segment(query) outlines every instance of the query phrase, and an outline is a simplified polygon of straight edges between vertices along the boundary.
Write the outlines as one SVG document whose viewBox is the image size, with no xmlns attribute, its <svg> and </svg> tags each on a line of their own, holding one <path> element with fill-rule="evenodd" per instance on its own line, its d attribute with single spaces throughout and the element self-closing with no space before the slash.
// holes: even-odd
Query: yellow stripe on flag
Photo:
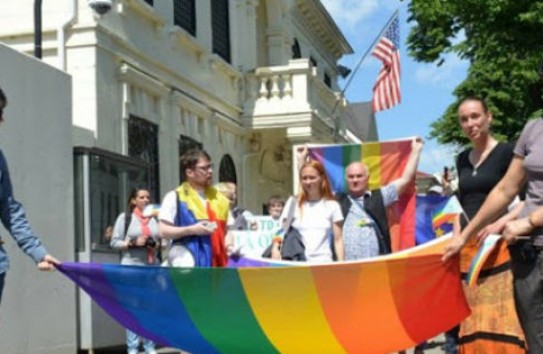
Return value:
<svg viewBox="0 0 543 354">
<path fill-rule="evenodd" d="M 370 190 L 376 189 L 382 187 L 381 174 L 381 145 L 378 143 L 369 143 L 361 145 L 362 153 L 362 162 L 368 166 L 370 174 L 369 187 Z"/>
<path fill-rule="evenodd" d="M 239 275 L 249 302 L 258 321 L 263 330 L 279 352 L 284 353 L 306 353 L 312 341 L 319 340 L 319 352 L 324 353 L 346 353 L 332 332 L 324 315 L 317 293 L 311 271 L 306 267 L 287 268 L 271 268 L 264 275 L 262 269 L 240 268 Z"/>
</svg>

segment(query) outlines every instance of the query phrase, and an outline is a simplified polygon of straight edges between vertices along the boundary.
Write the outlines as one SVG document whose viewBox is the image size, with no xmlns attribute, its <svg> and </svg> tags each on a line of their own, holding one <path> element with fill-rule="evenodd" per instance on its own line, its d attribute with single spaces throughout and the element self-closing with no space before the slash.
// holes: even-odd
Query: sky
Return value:
<svg viewBox="0 0 543 354">
<path fill-rule="evenodd" d="M 354 70 L 364 54 L 371 46 L 382 29 L 394 12 L 399 9 L 400 34 L 401 88 L 402 102 L 393 108 L 376 113 L 376 119 L 380 141 L 391 140 L 415 136 L 420 136 L 426 140 L 418 170 L 429 173 L 437 173 L 442 171 L 444 166 L 453 166 L 455 151 L 453 147 L 440 145 L 435 141 L 428 138 L 431 123 L 441 117 L 447 107 L 454 101 L 453 90 L 467 75 L 468 63 L 453 55 L 447 56 L 445 62 L 439 68 L 436 64 L 417 63 L 408 55 L 406 41 L 412 23 L 408 24 L 407 1 L 391 0 L 321 0 L 354 50 L 354 54 L 343 57 L 339 63 Z M 375 57 L 368 55 L 359 68 L 346 90 L 345 95 L 350 102 L 371 101 L 372 89 L 378 74 L 381 64 Z M 343 89 L 349 78 L 338 82 Z"/>
</svg>

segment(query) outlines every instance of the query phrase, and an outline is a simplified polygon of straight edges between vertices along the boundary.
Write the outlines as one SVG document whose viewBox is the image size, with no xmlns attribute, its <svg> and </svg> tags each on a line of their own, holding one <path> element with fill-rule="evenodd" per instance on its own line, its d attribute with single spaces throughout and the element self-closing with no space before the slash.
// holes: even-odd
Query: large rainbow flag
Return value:
<svg viewBox="0 0 543 354">
<path fill-rule="evenodd" d="M 315 146 L 309 146 L 310 156 L 320 161 L 324 166 L 335 192 L 346 192 L 345 168 L 351 163 L 359 161 L 365 163 L 368 167 L 370 172 L 369 189 L 373 190 L 386 185 L 401 176 L 411 152 L 412 140 L 400 140 L 402 141 L 379 142 L 356 144 L 346 144 Z M 415 212 L 416 208 L 415 191 L 415 180 L 406 190 L 399 201 L 387 209 L 390 229 L 392 252 L 415 246 Z"/>
<path fill-rule="evenodd" d="M 422 246 L 387 256 L 358 262 L 349 262 L 324 265 L 284 264 L 280 267 L 210 268 L 172 268 L 153 266 L 132 266 L 108 264 L 64 263 L 58 268 L 90 295 L 101 307 L 121 324 L 142 336 L 164 345 L 196 353 L 385 353 L 411 347 L 453 327 L 469 314 L 460 281 L 458 258 L 446 263 L 441 262 L 442 247 L 450 238 L 443 237 Z"/>
</svg>

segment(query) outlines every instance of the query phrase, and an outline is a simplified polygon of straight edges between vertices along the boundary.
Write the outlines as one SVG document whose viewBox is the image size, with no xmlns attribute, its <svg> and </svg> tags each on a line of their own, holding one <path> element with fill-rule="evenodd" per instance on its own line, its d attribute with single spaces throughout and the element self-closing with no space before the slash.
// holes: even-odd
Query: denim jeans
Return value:
<svg viewBox="0 0 543 354">
<path fill-rule="evenodd" d="M 443 351 L 447 354 L 457 354 L 458 352 L 458 338 L 459 326 L 457 326 L 452 329 L 446 332 L 445 333 L 445 342 L 443 346 Z"/>
<path fill-rule="evenodd" d="M 5 277 L 6 273 L 4 272 L 5 273 L 0 273 L 0 302 L 1 304 L 2 295 L 5 282 Z"/>
<path fill-rule="evenodd" d="M 140 337 L 135 333 L 127 329 L 126 332 L 126 341 L 128 353 L 130 354 L 139 352 L 139 345 Z M 152 341 L 141 337 L 143 343 L 143 347 L 146 354 L 156 353 L 155 350 L 155 343 Z"/>
</svg>

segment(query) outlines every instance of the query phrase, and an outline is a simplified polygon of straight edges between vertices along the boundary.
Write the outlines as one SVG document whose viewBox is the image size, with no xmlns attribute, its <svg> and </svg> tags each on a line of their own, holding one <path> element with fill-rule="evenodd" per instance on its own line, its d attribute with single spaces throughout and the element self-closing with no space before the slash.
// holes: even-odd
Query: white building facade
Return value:
<svg viewBox="0 0 543 354">
<path fill-rule="evenodd" d="M 180 182 L 179 155 L 191 147 L 203 147 L 215 162 L 214 181 L 233 181 L 238 183 L 240 204 L 257 214 L 262 213 L 262 206 L 271 195 L 287 196 L 292 193 L 292 146 L 301 143 L 327 143 L 377 139 L 374 123 L 369 130 L 353 131 L 353 112 L 342 97 L 337 82 L 340 77 L 337 61 L 344 55 L 352 53 L 352 49 L 319 0 L 113 0 L 111 9 L 101 16 L 89 8 L 87 0 L 44 0 L 41 8 L 43 61 L 69 74 L 72 79 L 72 137 L 74 149 L 75 243 L 77 261 L 110 261 L 119 256 L 108 253 L 103 231 L 124 208 L 128 188 L 144 183 L 151 188 L 156 202 Z M 0 41 L 17 50 L 31 54 L 34 50 L 34 0 L 1 1 L 5 6 L 0 14 Z M 84 321 L 93 311 L 85 297 L 80 300 L 80 333 L 96 332 L 106 327 L 94 320 Z M 108 334 L 90 336 L 79 334 L 78 346 L 84 349 L 108 346 L 116 341 Z"/>
</svg>

